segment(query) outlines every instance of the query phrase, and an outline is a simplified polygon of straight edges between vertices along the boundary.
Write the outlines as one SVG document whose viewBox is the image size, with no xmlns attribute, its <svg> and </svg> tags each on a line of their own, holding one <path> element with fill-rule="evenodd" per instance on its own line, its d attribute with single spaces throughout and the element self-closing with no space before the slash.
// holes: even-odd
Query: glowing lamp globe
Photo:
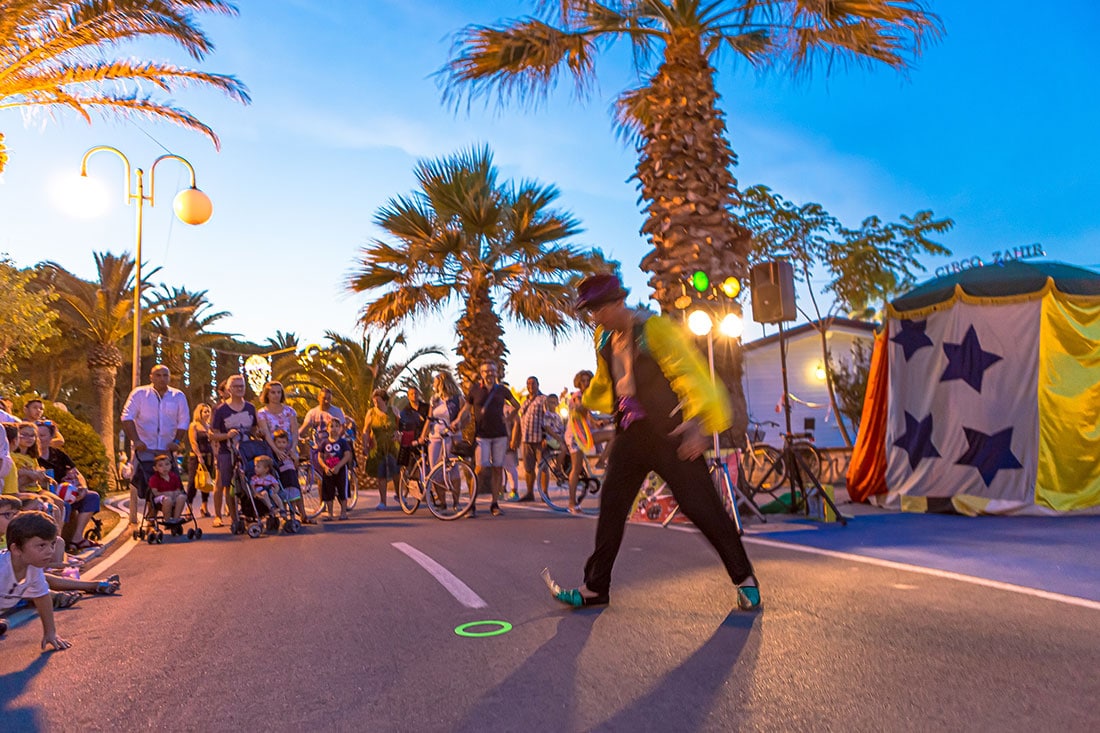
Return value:
<svg viewBox="0 0 1100 733">
<path fill-rule="evenodd" d="M 739 338 L 743 333 L 743 320 L 737 313 L 729 313 L 723 317 L 719 325 L 719 331 L 724 335 L 731 338 Z"/>
<path fill-rule="evenodd" d="M 212 214 L 212 204 L 208 196 L 197 188 L 188 188 L 179 192 L 174 199 L 173 206 L 176 215 L 182 222 L 192 225 L 200 225 L 208 221 Z"/>
<path fill-rule="evenodd" d="M 688 327 L 691 332 L 698 336 L 704 336 L 710 333 L 713 324 L 709 314 L 702 310 L 697 310 L 689 314 L 687 321 Z"/>
</svg>

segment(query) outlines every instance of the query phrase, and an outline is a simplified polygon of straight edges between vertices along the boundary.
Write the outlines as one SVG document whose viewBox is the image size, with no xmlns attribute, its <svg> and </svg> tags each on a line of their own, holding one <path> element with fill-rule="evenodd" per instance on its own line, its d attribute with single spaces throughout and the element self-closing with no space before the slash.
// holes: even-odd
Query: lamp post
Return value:
<svg viewBox="0 0 1100 733">
<path fill-rule="evenodd" d="M 132 176 L 130 160 L 119 150 L 111 146 L 95 146 L 86 151 L 81 162 L 80 176 L 87 177 L 87 164 L 90 157 L 97 152 L 105 151 L 113 153 L 121 159 L 124 165 L 124 204 L 136 202 L 135 277 L 133 311 L 132 389 L 140 386 L 141 354 L 141 316 L 143 209 L 145 202 L 154 207 L 155 171 L 158 164 L 167 159 L 177 160 L 188 169 L 190 176 L 190 186 L 177 194 L 173 202 L 173 208 L 177 217 L 186 224 L 199 225 L 206 222 L 212 214 L 212 205 L 209 197 L 197 188 L 195 172 L 190 162 L 178 155 L 164 154 L 155 159 L 149 169 L 149 194 L 145 193 L 143 168 L 134 169 L 136 176 Z"/>
</svg>

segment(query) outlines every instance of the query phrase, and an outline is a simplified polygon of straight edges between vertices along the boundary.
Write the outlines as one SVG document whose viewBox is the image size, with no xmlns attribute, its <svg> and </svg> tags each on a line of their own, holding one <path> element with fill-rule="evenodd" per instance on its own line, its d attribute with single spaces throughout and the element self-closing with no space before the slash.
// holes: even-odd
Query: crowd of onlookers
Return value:
<svg viewBox="0 0 1100 733">
<path fill-rule="evenodd" d="M 14 416 L 11 403 L 6 401 L 0 408 L 0 480 L 3 486 L 0 502 L 0 612 L 24 605 L 33 606 L 43 622 L 43 648 L 66 649 L 70 644 L 57 635 L 53 620 L 53 609 L 72 606 L 84 594 L 113 594 L 120 588 L 120 580 L 116 575 L 101 581 L 80 580 L 78 572 L 82 562 L 76 554 L 96 546 L 96 541 L 85 537 L 85 528 L 100 509 L 100 495 L 88 487 L 86 479 L 63 448 L 66 440 L 57 425 L 44 417 L 44 405 L 40 399 L 30 399 L 24 404 L 22 417 Z M 7 631 L 7 620 L 0 616 L 0 635 Z"/>
<path fill-rule="evenodd" d="M 573 457 L 570 484 L 571 506 L 576 504 L 577 473 L 585 455 L 591 452 L 597 426 L 579 398 L 593 377 L 590 371 L 579 372 L 561 414 L 557 395 L 541 393 L 537 377 L 528 378 L 522 401 L 496 379 L 497 366 L 489 361 L 481 366 L 481 378 L 464 394 L 448 370 L 435 375 L 427 398 L 415 386 L 395 400 L 385 389 L 374 389 L 371 406 L 359 425 L 332 402 L 332 391 L 320 389 L 316 404 L 301 419 L 285 401 L 285 387 L 275 380 L 265 384 L 256 405 L 245 399 L 246 383 L 242 375 L 232 375 L 221 384 L 219 404 L 200 403 L 191 410 L 183 393 L 169 385 L 171 373 L 162 363 L 152 367 L 149 384 L 133 389 L 123 407 L 120 421 L 130 449 L 123 474 L 133 487 L 130 522 L 139 523 L 137 496 L 166 526 L 183 523 L 186 510 L 198 501 L 196 517 L 212 517 L 214 528 L 239 521 L 239 503 L 246 498 L 264 504 L 272 514 L 293 507 L 303 523 L 312 523 L 303 508 L 299 483 L 300 445 L 307 446 L 321 485 L 320 496 L 326 518 L 339 520 L 348 518 L 347 489 L 353 456 L 362 462 L 362 473 L 379 493 L 378 511 L 388 509 L 388 495 L 396 497 L 398 476 L 424 451 L 433 464 L 472 418 L 477 442 L 475 458 L 479 479 L 491 495 L 491 514 L 500 516 L 506 473 L 510 478 L 511 500 L 532 501 L 536 479 L 549 480 L 536 467 L 544 452 Z M 21 605 L 33 605 L 44 623 L 43 647 L 68 648 L 54 628 L 52 610 L 73 605 L 84 593 L 113 594 L 121 587 L 117 575 L 101 581 L 79 580 L 79 554 L 98 545 L 86 528 L 100 509 L 100 497 L 64 450 L 65 438 L 56 424 L 44 418 L 41 399 L 29 399 L 20 418 L 12 414 L 11 404 L 0 404 L 0 467 L 4 495 L 0 499 L 0 612 Z M 247 482 L 234 488 L 233 478 L 241 468 L 241 442 L 248 440 L 266 444 L 262 454 L 248 460 Z M 524 466 L 526 492 L 520 494 L 518 468 Z M 7 625 L 0 617 L 0 635 Z"/>
</svg>

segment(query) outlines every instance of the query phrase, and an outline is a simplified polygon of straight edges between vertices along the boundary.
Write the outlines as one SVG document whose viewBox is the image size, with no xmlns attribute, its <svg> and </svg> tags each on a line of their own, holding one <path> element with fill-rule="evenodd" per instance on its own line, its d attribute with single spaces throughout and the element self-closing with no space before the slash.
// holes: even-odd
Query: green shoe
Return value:
<svg viewBox="0 0 1100 733">
<path fill-rule="evenodd" d="M 754 586 L 738 586 L 737 591 L 738 607 L 744 611 L 752 611 L 758 609 L 761 604 L 761 598 L 759 588 Z"/>
<path fill-rule="evenodd" d="M 564 589 L 551 578 L 548 569 L 544 569 L 541 574 L 551 592 L 553 598 L 558 601 L 573 608 L 578 608 L 605 605 L 609 604 L 609 594 L 604 594 L 592 597 L 586 597 L 581 594 L 578 588 Z"/>
</svg>

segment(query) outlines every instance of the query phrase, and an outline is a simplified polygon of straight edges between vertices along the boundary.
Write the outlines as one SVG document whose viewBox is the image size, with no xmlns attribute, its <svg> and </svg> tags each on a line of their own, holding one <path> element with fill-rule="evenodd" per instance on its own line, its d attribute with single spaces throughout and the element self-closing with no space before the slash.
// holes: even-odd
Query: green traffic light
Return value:
<svg viewBox="0 0 1100 733">
<path fill-rule="evenodd" d="M 696 291 L 701 293 L 706 292 L 709 288 L 709 276 L 703 271 L 695 271 L 691 277 L 691 282 L 692 286 Z"/>
</svg>

